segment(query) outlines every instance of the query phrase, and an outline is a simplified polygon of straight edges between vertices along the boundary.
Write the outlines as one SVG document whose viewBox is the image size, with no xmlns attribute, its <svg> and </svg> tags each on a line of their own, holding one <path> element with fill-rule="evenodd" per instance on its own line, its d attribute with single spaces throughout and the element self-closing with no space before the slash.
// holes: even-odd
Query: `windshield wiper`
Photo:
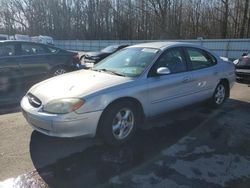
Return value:
<svg viewBox="0 0 250 188">
<path fill-rule="evenodd" d="M 105 72 L 115 75 L 126 77 L 126 75 L 124 74 L 118 73 L 118 72 L 106 69 L 92 69 L 90 70 L 101 72 Z"/>
</svg>

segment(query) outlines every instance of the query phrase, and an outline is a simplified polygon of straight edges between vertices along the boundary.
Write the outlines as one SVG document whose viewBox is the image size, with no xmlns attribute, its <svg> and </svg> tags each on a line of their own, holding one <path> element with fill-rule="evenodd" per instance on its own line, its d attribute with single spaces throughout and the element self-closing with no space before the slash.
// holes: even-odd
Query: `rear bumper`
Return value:
<svg viewBox="0 0 250 188">
<path fill-rule="evenodd" d="M 31 127 L 36 130 L 42 133 L 50 136 L 61 137 L 79 137 L 77 136 L 93 137 L 95 136 L 98 123 L 99 119 L 101 115 L 102 111 L 91 112 L 82 114 L 78 114 L 74 112 L 67 114 L 63 115 L 44 113 L 33 107 L 29 103 L 27 97 L 24 97 L 21 102 L 21 106 L 23 115 Z"/>
</svg>

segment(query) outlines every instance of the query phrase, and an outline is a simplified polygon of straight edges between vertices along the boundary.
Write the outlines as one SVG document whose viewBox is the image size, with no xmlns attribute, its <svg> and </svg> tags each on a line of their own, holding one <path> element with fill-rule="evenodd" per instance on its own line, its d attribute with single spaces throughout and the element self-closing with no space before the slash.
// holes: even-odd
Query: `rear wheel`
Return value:
<svg viewBox="0 0 250 188">
<path fill-rule="evenodd" d="M 128 101 L 129 102 L 122 102 L 116 103 L 112 105 L 106 110 L 104 112 L 100 120 L 100 124 L 99 125 L 100 129 L 99 131 L 100 135 L 104 141 L 106 143 L 110 145 L 120 145 L 125 143 L 128 141 L 134 136 L 139 115 L 137 111 L 136 110 L 135 106 L 132 102 Z"/>
<path fill-rule="evenodd" d="M 229 90 L 225 83 L 224 82 L 220 82 L 217 86 L 215 90 L 211 101 L 213 106 L 214 107 L 218 107 L 222 105 L 227 98 L 228 96 Z"/>
</svg>

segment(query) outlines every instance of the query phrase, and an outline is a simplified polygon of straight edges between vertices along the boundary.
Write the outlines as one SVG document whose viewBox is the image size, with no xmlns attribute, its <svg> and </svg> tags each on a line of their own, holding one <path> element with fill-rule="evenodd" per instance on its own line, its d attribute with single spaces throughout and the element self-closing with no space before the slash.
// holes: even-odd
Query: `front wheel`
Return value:
<svg viewBox="0 0 250 188">
<path fill-rule="evenodd" d="M 67 69 L 63 67 L 58 67 L 54 69 L 53 68 L 52 75 L 52 76 L 56 76 L 61 75 L 65 73 L 67 73 Z"/>
<path fill-rule="evenodd" d="M 129 141 L 133 136 L 135 132 L 138 121 L 139 114 L 137 112 L 134 104 L 130 102 L 119 102 L 121 103 L 116 103 L 112 105 L 106 110 L 104 112 L 100 121 L 100 135 L 104 141 L 106 143 L 110 145 L 120 145 L 125 143 Z"/>
</svg>

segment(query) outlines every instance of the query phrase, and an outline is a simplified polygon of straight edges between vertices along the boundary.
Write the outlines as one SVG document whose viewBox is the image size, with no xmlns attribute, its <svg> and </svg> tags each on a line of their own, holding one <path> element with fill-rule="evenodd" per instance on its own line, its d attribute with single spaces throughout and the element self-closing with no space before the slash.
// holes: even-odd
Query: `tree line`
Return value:
<svg viewBox="0 0 250 188">
<path fill-rule="evenodd" d="M 135 39 L 187 39 L 200 37 L 207 38 L 249 38 L 250 34 L 250 15 L 249 0 L 0 0 L 0 33 L 12 35 L 18 33 L 18 34 L 39 35 L 48 35 L 58 39 Z"/>
</svg>

